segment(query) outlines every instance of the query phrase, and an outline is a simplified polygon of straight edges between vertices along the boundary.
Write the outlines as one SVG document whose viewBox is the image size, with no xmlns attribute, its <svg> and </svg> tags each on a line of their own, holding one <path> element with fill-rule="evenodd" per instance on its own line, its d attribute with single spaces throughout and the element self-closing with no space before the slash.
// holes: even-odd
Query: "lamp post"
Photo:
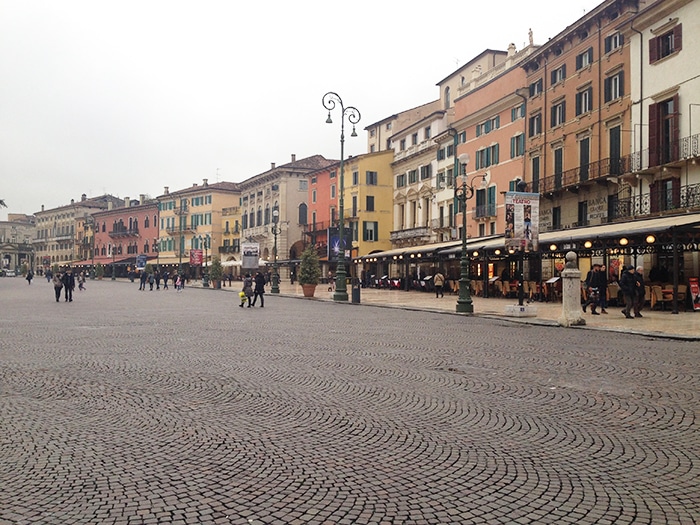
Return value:
<svg viewBox="0 0 700 525">
<path fill-rule="evenodd" d="M 112 273 L 111 280 L 116 280 L 116 275 L 115 270 L 116 272 L 115 263 L 115 255 L 116 255 L 115 251 L 116 245 L 112 244 L 111 243 L 112 259 Z"/>
<path fill-rule="evenodd" d="M 204 260 L 202 266 L 202 287 L 209 287 L 208 273 L 205 273 L 205 267 L 207 259 L 207 240 L 209 236 L 208 234 L 203 238 L 201 234 L 198 237 L 200 244 L 203 244 L 205 253 Z"/>
<path fill-rule="evenodd" d="M 278 235 L 281 231 L 279 225 L 279 210 L 275 207 L 272 212 L 273 219 L 272 232 L 274 237 L 273 256 L 273 269 L 271 293 L 278 294 L 280 293 L 279 284 L 278 249 L 277 240 Z"/>
<path fill-rule="evenodd" d="M 91 267 L 89 277 L 91 280 L 95 280 L 95 266 L 94 262 L 95 240 L 95 222 L 93 216 L 88 216 L 86 219 L 86 224 L 90 226 L 91 238 L 90 246 L 91 254 Z"/>
<path fill-rule="evenodd" d="M 328 116 L 326 122 L 331 125 L 332 121 L 330 112 L 338 105 L 341 111 L 340 159 L 339 198 L 339 247 L 338 260 L 336 268 L 336 285 L 333 297 L 333 301 L 348 301 L 345 264 L 344 227 L 344 126 L 346 115 L 348 120 L 353 126 L 351 137 L 357 137 L 355 126 L 359 121 L 361 117 L 360 112 L 353 106 L 345 107 L 339 95 L 334 92 L 328 92 L 323 96 L 322 101 L 323 105 L 328 111 Z"/>
<path fill-rule="evenodd" d="M 456 307 L 456 312 L 461 313 L 473 313 L 473 304 L 470 293 L 469 274 L 469 262 L 467 252 L 467 237 L 466 206 L 467 201 L 473 196 L 475 189 L 473 183 L 476 178 L 472 179 L 472 184 L 468 184 L 466 172 L 466 167 L 469 161 L 469 155 L 465 153 L 458 156 L 461 171 L 462 183 L 458 186 L 455 179 L 455 199 L 461 204 L 462 218 L 462 224 L 461 239 L 462 243 L 460 265 L 459 296 Z"/>
</svg>

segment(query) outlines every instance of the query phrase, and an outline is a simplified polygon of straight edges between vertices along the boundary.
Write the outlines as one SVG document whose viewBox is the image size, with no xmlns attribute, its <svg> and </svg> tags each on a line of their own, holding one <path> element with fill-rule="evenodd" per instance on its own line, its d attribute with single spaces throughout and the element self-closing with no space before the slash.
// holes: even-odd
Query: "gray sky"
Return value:
<svg viewBox="0 0 700 525">
<path fill-rule="evenodd" d="M 349 2 L 271 0 L 267 2 L 152 0 L 0 0 L 0 196 L 9 207 L 0 211 L 0 220 L 6 219 L 7 212 L 28 214 L 70 203 L 84 193 L 91 197 L 107 193 L 135 198 L 140 194 L 161 195 L 165 185 L 176 191 L 208 177 L 210 182 L 244 180 L 277 165 L 315 154 L 339 159 L 339 111 L 334 112 L 335 124 L 326 126 L 322 97 L 328 91 L 338 92 L 346 106 L 356 106 L 363 116 L 358 130 L 391 114 L 435 100 L 439 95 L 436 83 L 486 48 L 505 50 L 511 41 L 521 50 L 532 27 L 535 43 L 543 43 L 599 4 L 600 0 L 497 0 L 490 2 L 444 0 L 436 3 L 381 0 L 356 0 Z M 365 131 L 355 140 L 346 135 L 346 154 L 357 155 L 366 151 Z"/>
</svg>

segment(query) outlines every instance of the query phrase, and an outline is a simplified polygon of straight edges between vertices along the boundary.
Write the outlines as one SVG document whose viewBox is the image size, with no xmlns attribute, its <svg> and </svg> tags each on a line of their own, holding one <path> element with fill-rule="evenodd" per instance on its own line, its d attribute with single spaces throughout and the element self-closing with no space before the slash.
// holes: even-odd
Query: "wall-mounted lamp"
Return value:
<svg viewBox="0 0 700 525">
<path fill-rule="evenodd" d="M 550 251 L 554 252 L 555 251 L 557 250 L 557 245 L 555 244 L 551 244 L 549 247 Z"/>
<path fill-rule="evenodd" d="M 624 237 L 619 240 L 619 244 L 622 246 L 624 246 L 628 245 L 629 242 L 627 238 Z"/>
<path fill-rule="evenodd" d="M 478 257 L 479 253 L 478 251 L 474 251 L 472 255 L 475 257 Z"/>
<path fill-rule="evenodd" d="M 592 246 L 592 242 L 590 241 L 585 241 L 584 246 L 585 248 L 590 249 Z"/>
<path fill-rule="evenodd" d="M 494 255 L 499 255 L 501 254 L 501 250 L 500 249 L 496 249 L 494 253 L 496 254 Z"/>
<path fill-rule="evenodd" d="M 649 244 L 653 244 L 656 240 L 655 236 L 650 234 L 646 238 L 646 242 Z"/>
</svg>

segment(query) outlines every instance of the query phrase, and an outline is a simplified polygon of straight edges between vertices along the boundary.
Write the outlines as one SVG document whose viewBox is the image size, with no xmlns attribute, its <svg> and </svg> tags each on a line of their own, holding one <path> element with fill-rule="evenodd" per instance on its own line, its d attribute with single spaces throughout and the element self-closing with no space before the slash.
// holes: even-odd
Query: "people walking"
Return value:
<svg viewBox="0 0 700 525">
<path fill-rule="evenodd" d="M 54 274 L 52 274 L 52 282 L 54 289 L 56 302 L 60 302 L 61 293 L 63 286 L 62 278 L 61 273 L 57 272 Z"/>
<path fill-rule="evenodd" d="M 445 278 L 443 274 L 438 270 L 437 270 L 433 278 L 433 282 L 437 299 L 439 296 L 440 298 L 444 297 L 444 288 Z"/>
<path fill-rule="evenodd" d="M 80 291 L 84 291 L 86 289 L 84 285 L 85 283 L 85 275 L 84 271 L 83 271 L 79 273 L 78 278 L 78 288 Z"/>
<path fill-rule="evenodd" d="M 170 272 L 164 271 L 162 275 L 163 283 L 163 289 L 166 290 L 168 289 L 168 285 L 169 273 Z"/>
<path fill-rule="evenodd" d="M 620 278 L 619 284 L 625 303 L 625 307 L 622 311 L 626 318 L 631 319 L 635 318 L 630 313 L 634 307 L 636 296 L 637 281 L 635 275 L 635 267 L 631 265 L 625 268 L 626 269 Z"/>
<path fill-rule="evenodd" d="M 65 292 L 65 302 L 72 302 L 73 298 L 73 292 L 75 288 L 75 277 L 70 266 L 63 275 L 62 280 Z"/>
<path fill-rule="evenodd" d="M 28 285 L 31 285 L 31 282 L 34 276 L 32 271 L 30 268 L 27 272 L 26 277 L 27 282 L 28 280 Z"/>
<path fill-rule="evenodd" d="M 144 271 L 146 270 L 142 270 L 140 274 L 140 285 L 139 290 L 144 291 L 146 287 L 146 281 L 147 283 L 148 274 Z"/>
<path fill-rule="evenodd" d="M 587 306 L 591 305 L 591 313 L 594 315 L 599 315 L 597 309 L 600 303 L 600 298 L 604 291 L 604 275 L 601 269 L 601 264 L 595 263 L 592 269 L 588 274 L 586 280 L 586 287 L 587 297 L 582 307 L 583 311 L 586 312 Z"/>
<path fill-rule="evenodd" d="M 637 266 L 636 270 L 634 275 L 636 280 L 636 293 L 634 307 L 634 317 L 640 318 L 643 317 L 641 310 L 643 309 L 646 299 L 646 290 L 644 281 L 643 270 L 643 266 Z"/>
<path fill-rule="evenodd" d="M 265 277 L 262 272 L 258 271 L 255 276 L 254 282 L 255 282 L 253 302 L 252 300 L 252 306 L 255 306 L 258 296 L 260 299 L 260 308 L 264 307 L 264 295 L 265 289 L 264 289 L 266 281 Z"/>
<path fill-rule="evenodd" d="M 245 295 L 245 300 L 247 300 L 247 305 L 250 309 L 251 305 L 251 298 L 253 295 L 253 280 L 248 272 L 243 281 L 243 286 L 242 290 Z M 239 306 L 243 307 L 244 302 L 243 300 Z"/>
<path fill-rule="evenodd" d="M 150 289 L 150 291 L 153 291 L 153 287 L 155 282 L 155 278 L 153 273 L 149 273 L 151 274 L 148 274 L 148 282 Z"/>
</svg>

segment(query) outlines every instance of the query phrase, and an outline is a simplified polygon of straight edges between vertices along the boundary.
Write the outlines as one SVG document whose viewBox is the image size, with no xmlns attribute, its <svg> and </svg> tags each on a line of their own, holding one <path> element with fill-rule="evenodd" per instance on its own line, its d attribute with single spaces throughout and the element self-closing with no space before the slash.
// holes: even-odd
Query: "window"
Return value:
<svg viewBox="0 0 700 525">
<path fill-rule="evenodd" d="M 476 151 L 476 169 L 480 169 L 488 167 L 492 165 L 498 164 L 499 160 L 499 147 L 498 143 L 483 149 Z"/>
<path fill-rule="evenodd" d="M 467 139 L 466 132 L 467 131 L 464 131 L 460 133 L 458 137 L 459 143 L 465 143 Z"/>
<path fill-rule="evenodd" d="M 409 184 L 412 184 L 417 182 L 418 172 L 417 170 L 410 170 L 408 173 Z"/>
<path fill-rule="evenodd" d="M 444 160 L 445 158 L 445 150 L 444 148 L 440 148 L 437 152 L 437 160 Z"/>
<path fill-rule="evenodd" d="M 313 189 L 312 192 L 312 203 L 316 203 L 317 201 L 317 196 L 316 189 Z"/>
<path fill-rule="evenodd" d="M 374 204 L 374 196 L 366 196 L 366 207 L 365 211 L 372 212 L 370 211 L 375 211 Z"/>
<path fill-rule="evenodd" d="M 483 134 L 487 134 L 496 129 L 500 128 L 500 116 L 496 116 L 476 126 L 476 137 L 480 136 Z"/>
<path fill-rule="evenodd" d="M 551 85 L 554 85 L 558 83 L 563 81 L 566 77 L 566 65 L 564 64 L 551 72 Z"/>
<path fill-rule="evenodd" d="M 578 116 L 588 112 L 592 111 L 592 105 L 593 89 L 594 88 L 590 87 L 586 89 L 577 93 L 576 96 L 576 115 Z"/>
<path fill-rule="evenodd" d="M 452 157 L 454 154 L 454 145 L 451 144 L 446 147 L 446 157 Z"/>
<path fill-rule="evenodd" d="M 681 50 L 682 46 L 682 24 L 678 24 L 671 30 L 657 37 L 650 40 L 649 45 L 649 55 L 650 65 Z"/>
<path fill-rule="evenodd" d="M 427 140 L 431 138 L 431 128 L 432 127 L 428 126 L 424 129 L 424 139 Z"/>
<path fill-rule="evenodd" d="M 420 171 L 420 179 L 423 180 L 430 179 L 432 176 L 432 164 L 430 164 L 425 166 L 421 166 Z"/>
<path fill-rule="evenodd" d="M 308 180 L 304 179 L 300 179 L 302 180 L 299 180 L 299 190 L 302 191 L 308 191 Z"/>
<path fill-rule="evenodd" d="M 331 199 L 335 199 L 336 197 L 336 187 L 335 185 L 331 185 L 330 188 L 330 197 Z"/>
<path fill-rule="evenodd" d="M 524 103 L 520 105 L 511 109 L 511 121 L 514 121 L 525 117 L 525 110 Z"/>
<path fill-rule="evenodd" d="M 357 217 L 358 213 L 358 199 L 357 195 L 353 195 L 352 198 L 352 211 L 351 216 L 353 217 Z"/>
<path fill-rule="evenodd" d="M 579 177 L 581 181 L 588 180 L 589 176 L 590 150 L 590 137 L 585 137 L 580 139 L 579 144 Z"/>
<path fill-rule="evenodd" d="M 580 226 L 588 226 L 588 205 L 587 201 L 582 201 L 578 203 L 578 215 L 577 220 L 578 218 L 577 225 Z"/>
<path fill-rule="evenodd" d="M 401 139 L 400 142 L 400 151 L 404 151 L 406 148 L 406 141 L 405 139 Z"/>
<path fill-rule="evenodd" d="M 561 229 L 561 208 L 562 207 L 558 206 L 552 208 L 552 228 L 555 229 Z"/>
<path fill-rule="evenodd" d="M 378 240 L 378 222 L 374 221 L 363 221 L 363 241 L 373 242 Z"/>
<path fill-rule="evenodd" d="M 258 207 L 256 215 L 256 222 L 258 226 L 264 225 L 263 224 L 263 212 L 261 207 Z"/>
<path fill-rule="evenodd" d="M 560 189 L 562 186 L 563 164 L 563 148 L 557 147 L 554 151 L 554 178 L 555 188 Z"/>
<path fill-rule="evenodd" d="M 405 174 L 401 174 L 396 176 L 396 184 L 397 188 L 404 187 L 406 184 L 406 176 Z"/>
<path fill-rule="evenodd" d="M 566 117 L 566 105 L 565 100 L 563 100 L 553 105 L 551 112 L 551 127 L 555 127 L 564 124 Z"/>
<path fill-rule="evenodd" d="M 417 145 L 418 143 L 418 133 L 416 132 L 417 133 L 413 133 L 411 137 L 411 144 L 413 145 Z"/>
<path fill-rule="evenodd" d="M 619 48 L 623 46 L 624 38 L 621 33 L 616 33 L 605 38 L 604 43 L 604 50 L 606 54 Z"/>
<path fill-rule="evenodd" d="M 621 71 L 614 75 L 609 77 L 604 80 L 604 100 L 606 103 L 621 98 L 624 94 L 624 71 Z"/>
<path fill-rule="evenodd" d="M 329 176 L 331 180 L 332 179 L 336 178 L 336 171 L 331 171 Z"/>
<path fill-rule="evenodd" d="M 369 185 L 377 185 L 378 183 L 378 173 L 375 171 L 366 171 L 366 184 Z"/>
<path fill-rule="evenodd" d="M 308 214 L 308 208 L 306 204 L 302 202 L 299 206 L 298 211 L 298 216 L 299 224 L 301 225 L 305 225 L 307 224 Z"/>
<path fill-rule="evenodd" d="M 538 135 L 542 133 L 542 113 L 537 114 L 530 117 L 528 126 L 529 130 L 529 137 L 534 137 L 532 136 Z"/>
<path fill-rule="evenodd" d="M 357 171 L 353 171 L 352 174 L 352 185 L 358 185 L 359 181 L 359 172 Z"/>
<path fill-rule="evenodd" d="M 649 166 L 657 166 L 679 159 L 679 116 L 679 97 L 676 93 L 673 98 L 649 106 Z"/>
<path fill-rule="evenodd" d="M 588 49 L 583 53 L 579 54 L 576 58 L 576 70 L 578 71 L 582 69 L 587 67 L 593 63 L 593 49 L 592 47 Z"/>
<path fill-rule="evenodd" d="M 529 85 L 529 97 L 533 97 L 542 93 L 543 89 L 543 83 L 541 78 L 534 82 Z"/>
<path fill-rule="evenodd" d="M 510 145 L 510 159 L 524 155 L 525 143 L 525 138 L 524 134 L 519 134 L 511 138 Z"/>
<path fill-rule="evenodd" d="M 392 123 L 390 122 L 388 123 L 387 123 L 385 128 L 387 131 L 392 129 Z"/>
<path fill-rule="evenodd" d="M 448 188 L 453 186 L 453 169 L 452 167 L 447 169 L 446 174 L 446 187 L 448 187 Z"/>
<path fill-rule="evenodd" d="M 531 161 L 532 188 L 532 192 L 539 193 L 540 169 L 540 157 L 538 156 L 532 158 Z"/>
</svg>

